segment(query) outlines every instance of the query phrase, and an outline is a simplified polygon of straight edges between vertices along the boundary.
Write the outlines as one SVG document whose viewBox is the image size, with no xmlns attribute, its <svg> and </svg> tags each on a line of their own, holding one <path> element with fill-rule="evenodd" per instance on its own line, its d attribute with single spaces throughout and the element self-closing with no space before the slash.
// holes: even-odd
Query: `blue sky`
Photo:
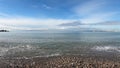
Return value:
<svg viewBox="0 0 120 68">
<path fill-rule="evenodd" d="M 58 25 L 64 23 L 66 23 L 78 21 L 85 24 L 97 23 L 109 21 L 120 21 L 120 7 L 119 9 L 120 4 L 120 0 L 0 0 L 0 24 L 1 28 L 20 29 L 30 29 L 34 28 L 39 29 L 43 29 L 58 28 L 57 24 Z"/>
</svg>

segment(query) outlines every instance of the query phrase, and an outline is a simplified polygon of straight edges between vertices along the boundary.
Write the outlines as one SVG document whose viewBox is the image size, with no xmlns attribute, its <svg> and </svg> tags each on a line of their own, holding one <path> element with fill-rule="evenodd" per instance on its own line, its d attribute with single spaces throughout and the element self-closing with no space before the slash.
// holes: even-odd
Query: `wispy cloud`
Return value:
<svg viewBox="0 0 120 68">
<path fill-rule="evenodd" d="M 28 27 L 20 27 L 7 25 L 0 25 L 0 29 L 11 30 L 49 30 L 49 28 L 44 28 L 38 27 L 34 28 Z"/>
<path fill-rule="evenodd" d="M 112 19 L 114 15 L 118 14 L 118 12 L 107 12 L 109 13 L 105 12 L 107 13 L 95 13 L 86 17 L 82 18 L 81 21 L 82 22 L 87 23 L 85 24 L 98 23 L 108 21 Z"/>
<path fill-rule="evenodd" d="M 24 27 L 24 28 L 20 26 L 27 26 L 28 29 L 32 29 L 32 27 L 29 27 L 29 26 L 33 26 L 33 27 L 38 26 L 36 28 L 38 29 L 39 28 L 39 29 L 42 29 L 42 28 L 47 28 L 47 29 L 56 28 L 55 26 L 58 25 L 58 24 L 67 23 L 67 22 L 71 22 L 76 20 L 64 20 L 64 19 L 40 19 L 40 18 L 25 18 L 25 17 L 24 18 L 0 18 L 0 25 L 6 26 L 5 27 L 8 27 L 14 29 L 14 28 L 17 29 L 17 27 L 22 29 L 23 28 L 23 29 L 27 27 Z M 35 28 L 33 28 L 34 30 Z M 13 26 L 15 26 L 13 27 Z M 39 27 L 38 27 L 39 26 Z"/>
<path fill-rule="evenodd" d="M 75 21 L 73 22 L 64 23 L 57 25 L 59 26 L 66 27 L 73 26 L 77 27 L 75 26 L 85 25 L 79 21 Z"/>
<path fill-rule="evenodd" d="M 46 19 L 32 18 L 0 18 L 0 23 L 3 24 L 7 24 L 20 25 L 47 25 L 51 26 L 63 23 L 74 21 L 75 20 L 71 20 L 57 19 Z"/>
<path fill-rule="evenodd" d="M 107 22 L 103 22 L 94 24 L 93 25 L 97 26 L 95 25 L 103 26 L 107 26 L 105 25 L 112 26 L 120 26 L 120 22 L 118 21 L 105 21 Z"/>
<path fill-rule="evenodd" d="M 80 19 L 82 23 L 90 24 L 93 23 L 97 23 L 101 22 L 108 21 L 112 18 L 117 14 L 120 14 L 118 12 L 114 11 L 109 11 L 105 10 L 107 7 L 109 3 L 110 2 L 106 2 L 109 0 L 91 0 L 87 2 L 86 2 L 81 5 L 81 4 L 75 7 L 74 6 L 74 11 L 79 18 L 80 15 L 81 19 Z"/>
<path fill-rule="evenodd" d="M 75 7 L 74 10 L 77 14 L 81 15 L 85 15 L 90 14 L 96 12 L 100 11 L 98 10 L 102 8 L 103 8 L 106 3 L 104 2 L 106 1 L 93 0 L 91 2 L 91 0 L 87 2 L 86 2 Z"/>
<path fill-rule="evenodd" d="M 43 4 L 43 8 L 50 9 L 51 9 L 53 8 L 45 4 Z"/>
<path fill-rule="evenodd" d="M 73 22 L 77 20 L 72 19 L 74 20 L 66 19 L 62 19 L 48 18 L 43 18 L 45 19 L 41 18 L 35 18 L 31 17 L 33 18 L 17 15 L 19 16 L 13 15 L 12 15 L 5 13 L 0 13 L 0 29 L 28 29 L 26 30 L 30 29 L 28 30 L 37 29 L 46 29 L 59 28 L 57 27 L 56 26 L 56 25 L 64 23 Z"/>
</svg>

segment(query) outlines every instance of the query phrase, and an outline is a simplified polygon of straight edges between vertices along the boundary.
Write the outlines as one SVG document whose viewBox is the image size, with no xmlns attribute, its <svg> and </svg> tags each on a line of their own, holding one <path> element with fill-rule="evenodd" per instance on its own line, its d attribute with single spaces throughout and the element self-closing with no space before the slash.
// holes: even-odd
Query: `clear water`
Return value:
<svg viewBox="0 0 120 68">
<path fill-rule="evenodd" d="M 13 32 L 6 32 L 0 33 L 0 56 L 3 57 L 29 57 L 48 56 L 65 55 L 75 55 L 86 54 L 103 53 L 103 52 L 107 54 L 108 53 L 115 53 L 119 54 L 120 52 L 120 33 L 116 32 L 71 32 L 47 31 L 15 31 Z"/>
</svg>

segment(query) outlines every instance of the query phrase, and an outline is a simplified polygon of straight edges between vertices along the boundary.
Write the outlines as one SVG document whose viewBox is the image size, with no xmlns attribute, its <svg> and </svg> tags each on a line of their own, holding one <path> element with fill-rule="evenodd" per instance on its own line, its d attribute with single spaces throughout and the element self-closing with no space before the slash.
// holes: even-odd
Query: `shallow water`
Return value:
<svg viewBox="0 0 120 68">
<path fill-rule="evenodd" d="M 49 56 L 66 55 L 75 55 L 88 54 L 99 53 L 103 53 L 103 52 L 107 54 L 107 53 L 111 53 L 120 54 L 120 33 L 116 32 L 74 32 L 50 31 L 14 31 L 12 32 L 8 32 L 0 33 L 0 56 L 3 57 L 38 57 L 43 56 L 47 57 Z"/>
</svg>

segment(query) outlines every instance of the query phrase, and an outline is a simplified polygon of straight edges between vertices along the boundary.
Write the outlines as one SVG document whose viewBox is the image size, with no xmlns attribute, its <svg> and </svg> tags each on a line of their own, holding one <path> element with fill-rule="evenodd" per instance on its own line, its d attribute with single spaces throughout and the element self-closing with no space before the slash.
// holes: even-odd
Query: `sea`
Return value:
<svg viewBox="0 0 120 68">
<path fill-rule="evenodd" d="M 96 32 L 72 31 L 58 31 L 60 30 L 54 31 L 47 31 L 49 30 L 43 31 L 45 30 L 38 31 L 34 31 L 30 30 L 32 31 L 16 31 L 4 32 L 0 32 L 0 57 L 5 57 L 20 58 L 41 57 L 57 56 L 64 55 L 93 55 L 114 54 L 119 55 L 120 53 L 120 32 Z"/>
</svg>

